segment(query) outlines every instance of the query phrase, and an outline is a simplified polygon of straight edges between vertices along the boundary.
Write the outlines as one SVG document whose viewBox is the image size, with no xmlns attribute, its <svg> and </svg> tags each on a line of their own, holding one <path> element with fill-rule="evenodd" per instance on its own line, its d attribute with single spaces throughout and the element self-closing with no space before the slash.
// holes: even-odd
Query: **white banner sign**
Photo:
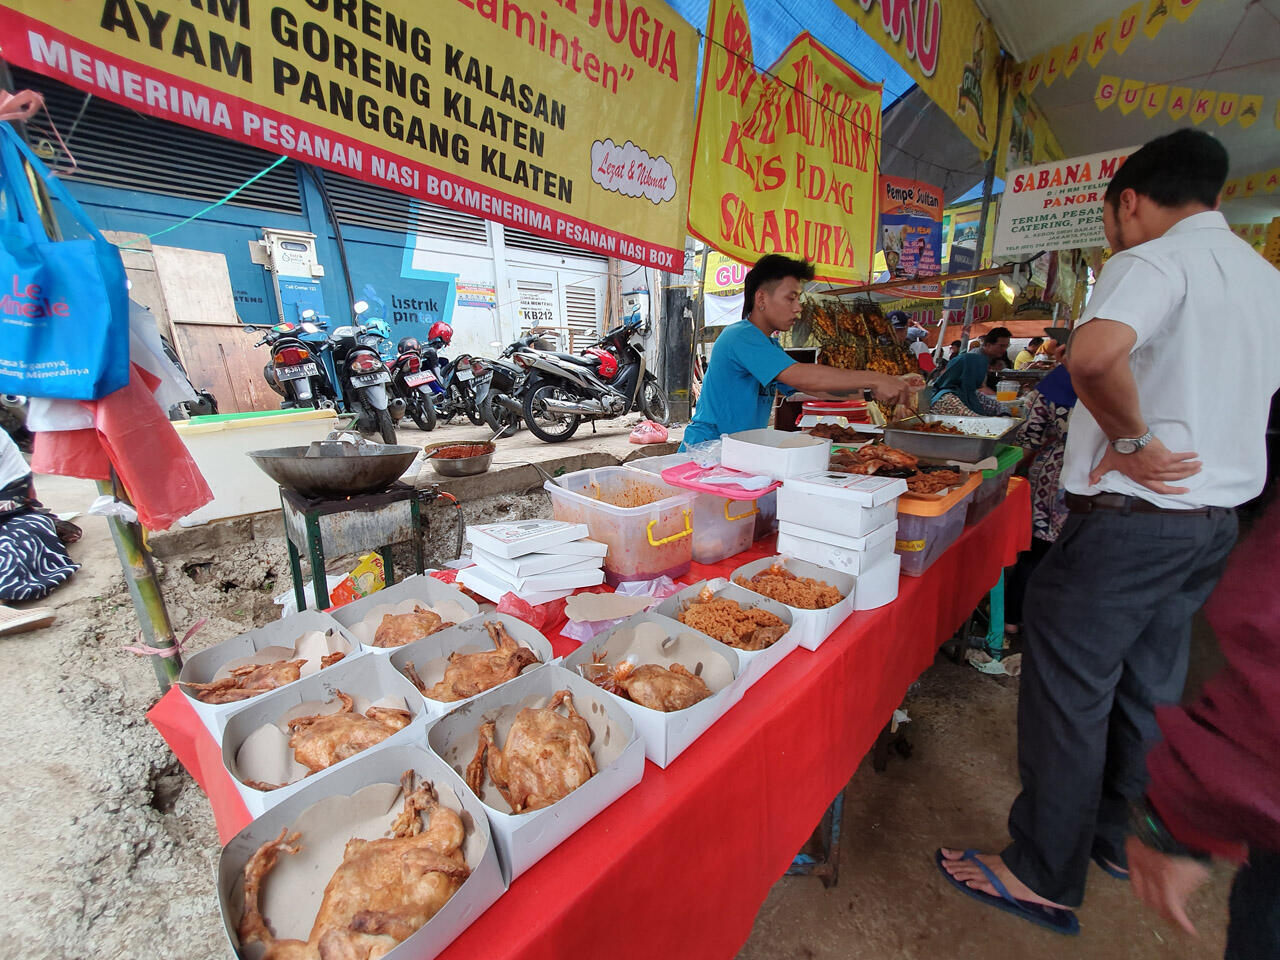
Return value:
<svg viewBox="0 0 1280 960">
<path fill-rule="evenodd" d="M 998 261 L 1024 258 L 1038 252 L 1105 246 L 1102 215 L 1104 194 L 1110 180 L 1128 155 L 1138 148 L 1134 147 L 1068 159 L 1015 170 L 1009 173 L 1001 201 L 992 257 Z"/>
</svg>

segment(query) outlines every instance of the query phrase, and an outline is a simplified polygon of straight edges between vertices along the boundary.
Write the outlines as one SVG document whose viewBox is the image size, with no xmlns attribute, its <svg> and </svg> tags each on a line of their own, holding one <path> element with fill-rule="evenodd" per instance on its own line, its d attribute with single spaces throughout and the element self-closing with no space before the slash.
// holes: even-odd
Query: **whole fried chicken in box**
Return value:
<svg viewBox="0 0 1280 960">
<path fill-rule="evenodd" d="M 791 607 L 802 609 L 826 609 L 839 603 L 845 598 L 837 588 L 825 582 L 806 577 L 798 577 L 789 571 L 780 563 L 775 564 L 748 579 L 739 577 L 736 581 L 739 585 Z"/>
<path fill-rule="evenodd" d="M 625 659 L 610 669 L 604 662 L 606 654 L 601 652 L 593 654 L 593 665 L 598 668 L 591 677 L 592 682 L 606 690 L 648 708 L 662 712 L 672 712 L 687 708 L 712 695 L 705 681 L 678 662 L 669 667 L 653 664 L 636 665 Z"/>
<path fill-rule="evenodd" d="M 383 648 L 402 646 L 432 634 L 455 624 L 443 621 L 442 617 L 430 610 L 416 605 L 412 612 L 398 615 L 386 614 L 376 630 L 372 645 Z"/>
<path fill-rule="evenodd" d="M 456 651 L 450 654 L 443 679 L 429 688 L 422 680 L 412 662 L 405 663 L 405 674 L 425 697 L 441 702 L 454 702 L 469 698 L 516 677 L 528 666 L 539 662 L 537 655 L 530 649 L 517 643 L 500 621 L 485 622 L 485 627 L 494 645 L 494 650 L 464 654 Z"/>
<path fill-rule="evenodd" d="M 476 796 L 483 799 L 485 772 L 515 814 L 544 808 L 564 797 L 596 774 L 597 768 L 591 749 L 593 733 L 586 720 L 577 714 L 570 691 L 560 689 L 546 706 L 536 709 L 527 707 L 520 710 L 507 735 L 505 747 L 499 748 L 496 743 L 496 723 L 488 720 L 480 726 L 477 752 L 466 768 L 466 782 Z M 568 715 L 558 712 L 563 704 Z"/>
<path fill-rule="evenodd" d="M 788 628 L 780 618 L 766 610 L 742 606 L 732 599 L 714 597 L 709 587 L 704 587 L 697 599 L 677 616 L 681 622 L 730 646 L 747 651 L 765 650 L 786 633 Z"/>
<path fill-rule="evenodd" d="M 244 910 L 237 929 L 241 948 L 257 943 L 266 945 L 262 960 L 366 960 L 381 957 L 418 930 L 444 906 L 470 875 L 463 852 L 466 829 L 458 813 L 440 804 L 432 783 L 426 781 L 413 790 L 414 773 L 411 769 L 402 776 L 403 810 L 392 825 L 392 836 L 371 840 L 354 838 L 347 842 L 341 863 L 328 882 L 308 940 L 277 939 L 259 904 L 262 885 L 281 854 L 298 853 L 302 836 L 283 829 L 279 837 L 260 846 L 244 867 Z"/>
</svg>

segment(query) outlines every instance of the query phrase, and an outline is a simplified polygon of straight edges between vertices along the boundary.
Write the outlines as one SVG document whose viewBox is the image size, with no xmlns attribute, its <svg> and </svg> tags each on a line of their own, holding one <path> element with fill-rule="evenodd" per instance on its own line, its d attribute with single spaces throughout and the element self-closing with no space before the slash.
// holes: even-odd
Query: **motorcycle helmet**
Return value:
<svg viewBox="0 0 1280 960">
<path fill-rule="evenodd" d="M 444 346 L 448 346 L 451 341 L 453 331 L 451 325 L 443 321 L 436 321 L 430 328 L 428 334 L 428 339 L 433 341 L 437 339 L 441 340 Z"/>
<path fill-rule="evenodd" d="M 404 337 L 397 343 L 397 353 L 402 354 L 410 352 L 417 353 L 421 353 L 421 346 L 418 340 L 413 337 Z"/>
<path fill-rule="evenodd" d="M 371 319 L 364 325 L 368 333 L 387 339 L 390 337 L 390 329 L 386 322 L 380 319 Z"/>
</svg>

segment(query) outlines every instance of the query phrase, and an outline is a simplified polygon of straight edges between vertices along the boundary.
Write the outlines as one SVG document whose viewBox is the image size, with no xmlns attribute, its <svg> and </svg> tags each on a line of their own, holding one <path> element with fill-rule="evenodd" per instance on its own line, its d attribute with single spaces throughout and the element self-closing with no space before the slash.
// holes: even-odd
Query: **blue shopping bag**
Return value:
<svg viewBox="0 0 1280 960">
<path fill-rule="evenodd" d="M 129 379 L 128 285 L 119 250 L 104 238 L 58 179 L 51 175 L 9 123 L 0 123 L 0 326 L 0 392 L 42 397 L 95 400 L 126 385 Z M 32 172 L 90 235 L 85 239 L 50 241 L 28 179 L 24 156 Z"/>
</svg>

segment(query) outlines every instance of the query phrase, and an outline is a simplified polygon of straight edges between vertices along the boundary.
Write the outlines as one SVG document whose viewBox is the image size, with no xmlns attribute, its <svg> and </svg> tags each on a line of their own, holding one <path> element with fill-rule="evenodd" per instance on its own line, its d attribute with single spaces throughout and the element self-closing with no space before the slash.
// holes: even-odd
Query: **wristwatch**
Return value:
<svg viewBox="0 0 1280 960">
<path fill-rule="evenodd" d="M 1200 851 L 1188 848 L 1175 839 L 1148 801 L 1144 797 L 1130 803 L 1130 831 L 1144 845 L 1160 853 L 1171 856 L 1187 857 L 1204 861 L 1209 859 L 1208 855 Z"/>
<path fill-rule="evenodd" d="M 1118 453 L 1124 455 L 1130 455 L 1139 452 L 1153 440 L 1153 433 L 1149 430 L 1141 436 L 1136 438 L 1118 438 L 1110 442 L 1112 448 Z"/>
</svg>

